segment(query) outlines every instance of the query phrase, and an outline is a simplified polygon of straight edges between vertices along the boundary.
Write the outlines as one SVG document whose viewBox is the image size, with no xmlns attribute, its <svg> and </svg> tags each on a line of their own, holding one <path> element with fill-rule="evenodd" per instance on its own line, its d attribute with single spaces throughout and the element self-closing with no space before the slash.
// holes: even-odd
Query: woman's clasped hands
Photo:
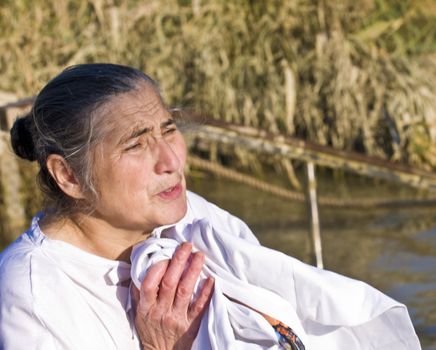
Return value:
<svg viewBox="0 0 436 350">
<path fill-rule="evenodd" d="M 149 269 L 142 283 L 140 291 L 136 287 L 132 287 L 132 294 L 136 307 L 135 325 L 144 349 L 157 349 L 161 350 L 174 349 L 184 350 L 190 349 L 199 329 L 202 316 L 207 307 L 213 290 L 214 279 L 208 278 L 204 283 L 197 297 L 193 299 L 194 290 L 204 262 L 204 254 L 200 252 L 192 253 L 192 245 L 184 242 L 176 251 L 172 259 L 159 262 Z"/>
</svg>

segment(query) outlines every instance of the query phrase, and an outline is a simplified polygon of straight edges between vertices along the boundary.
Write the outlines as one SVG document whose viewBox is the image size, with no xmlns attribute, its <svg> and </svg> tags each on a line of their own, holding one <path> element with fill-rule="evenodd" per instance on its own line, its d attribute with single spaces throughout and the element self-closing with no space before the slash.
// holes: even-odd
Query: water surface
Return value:
<svg viewBox="0 0 436 350">
<path fill-rule="evenodd" d="M 433 213 L 436 208 L 388 209 L 372 209 L 352 210 L 320 207 L 320 216 L 323 246 L 324 264 L 326 268 L 367 282 L 397 300 L 407 305 L 424 350 L 436 350 L 436 219 Z M 307 213 L 305 204 L 287 201 L 231 181 L 212 177 L 206 174 L 189 178 L 189 188 L 243 219 L 252 229 L 262 244 L 311 263 Z M 415 196 L 417 191 L 383 183 L 345 178 L 336 179 L 326 175 L 319 184 L 319 194 L 354 198 L 371 196 L 379 198 L 408 197 Z"/>
</svg>

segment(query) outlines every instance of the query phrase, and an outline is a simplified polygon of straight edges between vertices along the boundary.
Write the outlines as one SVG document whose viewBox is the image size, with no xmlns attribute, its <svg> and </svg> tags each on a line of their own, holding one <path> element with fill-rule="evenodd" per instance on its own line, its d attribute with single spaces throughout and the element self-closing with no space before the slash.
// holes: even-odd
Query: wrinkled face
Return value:
<svg viewBox="0 0 436 350">
<path fill-rule="evenodd" d="M 93 169 L 93 176 L 99 195 L 94 215 L 116 227 L 131 230 L 140 230 L 148 233 L 158 226 L 175 223 L 183 217 L 186 212 L 186 184 L 184 174 L 184 167 L 186 159 L 186 148 L 183 137 L 153 88 L 141 82 L 135 90 L 115 97 L 103 106 L 97 113 L 101 113 L 100 126 L 105 129 L 105 138 L 95 149 Z"/>
</svg>

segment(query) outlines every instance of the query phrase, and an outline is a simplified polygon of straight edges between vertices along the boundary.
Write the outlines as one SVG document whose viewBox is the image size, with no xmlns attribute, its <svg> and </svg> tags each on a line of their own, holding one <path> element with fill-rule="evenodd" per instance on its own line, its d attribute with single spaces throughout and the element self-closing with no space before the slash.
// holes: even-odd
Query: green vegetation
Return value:
<svg viewBox="0 0 436 350">
<path fill-rule="evenodd" d="M 139 67 L 159 81 L 169 103 L 192 107 L 212 117 L 283 132 L 341 149 L 359 151 L 393 160 L 399 160 L 431 168 L 436 166 L 436 91 L 434 83 L 436 75 L 436 0 L 353 0 L 236 1 L 82 0 L 1 0 L 0 5 L 0 75 L 0 89 L 16 93 L 20 96 L 33 95 L 51 77 L 68 65 L 85 62 L 110 61 Z"/>
</svg>

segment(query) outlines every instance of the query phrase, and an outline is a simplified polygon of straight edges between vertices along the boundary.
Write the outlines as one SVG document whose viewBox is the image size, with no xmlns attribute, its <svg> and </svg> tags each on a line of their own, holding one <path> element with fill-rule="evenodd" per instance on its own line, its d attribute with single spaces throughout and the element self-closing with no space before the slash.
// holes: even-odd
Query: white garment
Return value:
<svg viewBox="0 0 436 350">
<path fill-rule="evenodd" d="M 155 233 L 153 237 L 135 246 L 132 252 L 132 280 L 138 287 L 143 279 L 148 268 L 158 261 L 171 258 L 175 249 L 181 242 L 188 241 L 192 242 L 195 250 L 203 251 L 206 257 L 202 278 L 212 275 L 215 279 L 215 290 L 207 312 L 203 319 L 193 349 L 203 350 L 242 349 L 279 349 L 276 336 L 271 326 L 262 316 L 246 307 L 229 300 L 226 296 L 281 321 L 291 327 L 308 350 L 417 350 L 421 348 L 405 306 L 397 302 L 366 284 L 334 273 L 309 266 L 293 258 L 238 237 L 236 232 L 225 231 L 210 224 L 206 218 L 183 227 L 179 226 Z"/>
<path fill-rule="evenodd" d="M 35 217 L 30 229 L 23 234 L 0 255 L 0 349 L 4 350 L 39 349 L 43 350 L 60 349 L 84 350 L 113 349 L 129 350 L 140 349 L 140 345 L 134 329 L 132 321 L 127 312 L 128 305 L 130 274 L 130 264 L 105 259 L 86 252 L 64 242 L 47 238 L 38 226 L 39 218 Z M 246 225 L 241 221 L 198 196 L 188 192 L 188 210 L 186 216 L 178 225 L 184 227 L 196 218 L 208 217 L 213 223 L 222 229 L 237 232 L 244 238 L 256 244 L 256 239 Z M 163 228 L 159 228 L 154 231 L 158 233 Z"/>
<path fill-rule="evenodd" d="M 130 272 L 130 264 L 105 259 L 86 252 L 62 241 L 49 239 L 40 231 L 37 216 L 33 221 L 30 229 L 2 253 L 0 261 L 0 349 L 8 350 L 35 349 L 47 350 L 56 349 L 141 349 L 126 311 L 129 292 Z"/>
</svg>

